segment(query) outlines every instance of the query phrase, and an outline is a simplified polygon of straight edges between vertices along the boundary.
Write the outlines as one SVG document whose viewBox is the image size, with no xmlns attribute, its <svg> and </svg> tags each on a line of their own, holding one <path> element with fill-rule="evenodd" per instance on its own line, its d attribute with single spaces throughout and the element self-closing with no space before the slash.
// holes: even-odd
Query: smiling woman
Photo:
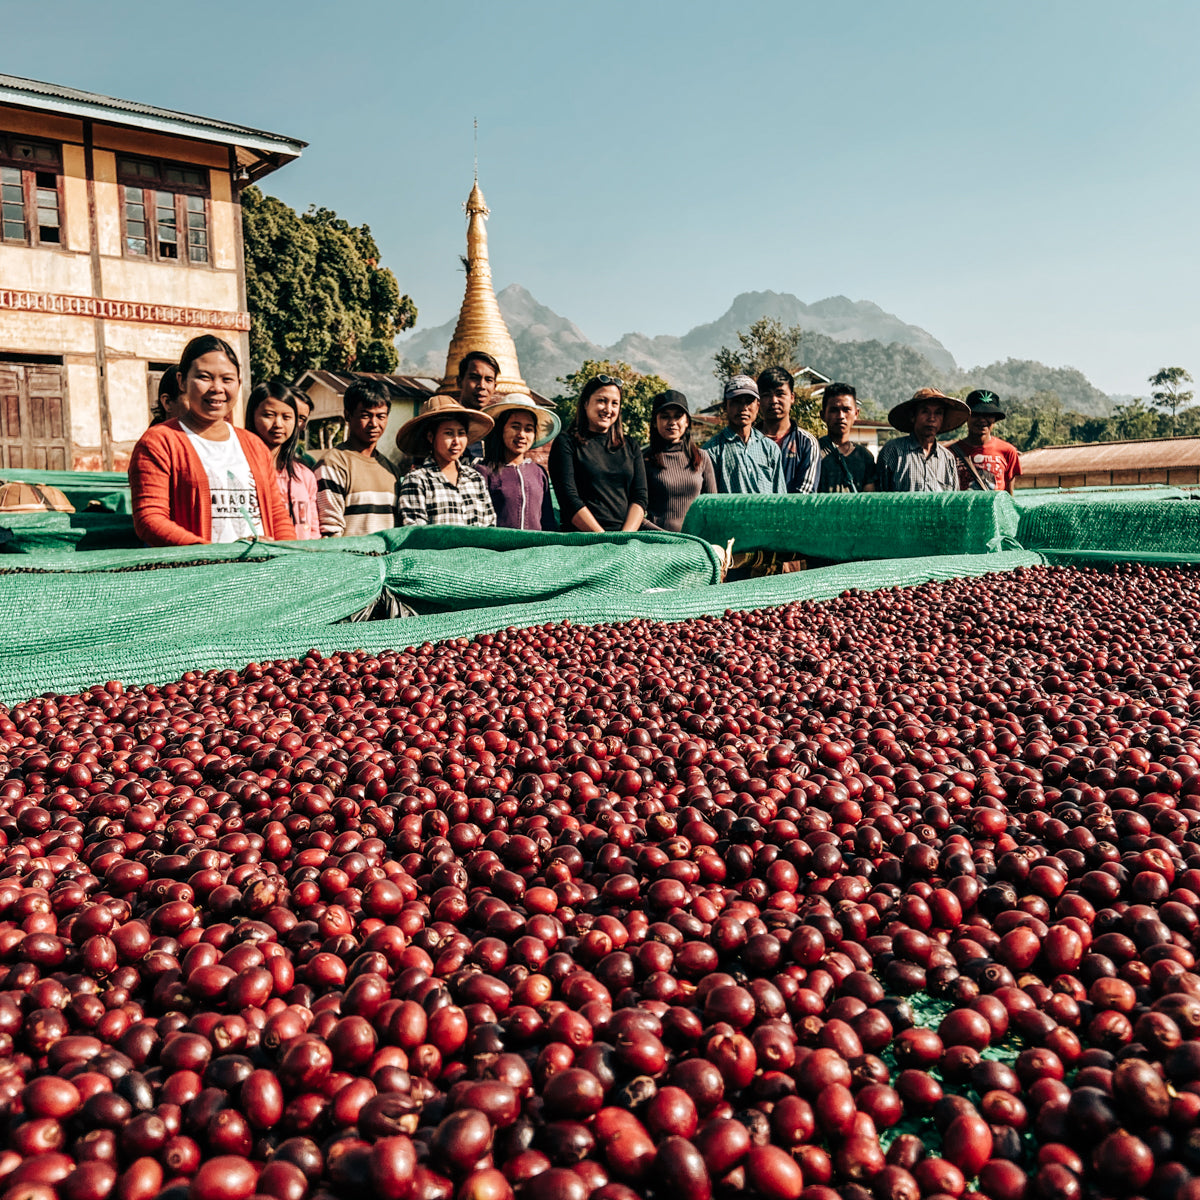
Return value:
<svg viewBox="0 0 1200 1200">
<path fill-rule="evenodd" d="M 240 365 L 232 346 L 212 334 L 193 339 L 185 349 L 178 370 L 182 391 L 183 415 L 148 429 L 134 448 L 129 469 L 135 530 L 148 546 L 223 543 L 260 535 L 275 540 L 293 540 L 296 533 L 274 480 L 274 468 L 267 449 L 258 438 L 228 422 L 241 387 Z"/>
<path fill-rule="evenodd" d="M 641 454 L 624 433 L 621 422 L 622 381 L 606 375 L 596 375 L 582 389 L 574 423 L 554 444 L 551 451 L 550 472 L 566 532 L 637 531 L 644 521 L 648 502 L 645 469 Z"/>
</svg>

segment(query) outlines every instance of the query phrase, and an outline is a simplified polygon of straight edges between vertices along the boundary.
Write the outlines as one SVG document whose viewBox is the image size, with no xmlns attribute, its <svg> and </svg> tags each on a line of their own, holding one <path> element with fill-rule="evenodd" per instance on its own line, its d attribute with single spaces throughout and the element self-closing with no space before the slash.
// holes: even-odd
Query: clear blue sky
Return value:
<svg viewBox="0 0 1200 1200">
<path fill-rule="evenodd" d="M 266 180 L 267 189 L 298 208 L 315 202 L 372 227 L 388 264 L 419 306 L 421 326 L 449 320 L 461 299 L 462 203 L 471 185 L 473 116 L 480 118 L 480 177 L 489 205 L 493 270 L 498 287 L 517 281 L 602 344 L 628 331 L 677 334 L 720 315 L 740 290 L 787 290 L 810 302 L 836 293 L 873 301 L 937 335 L 965 367 L 1011 356 L 1082 368 L 1105 391 L 1146 393 L 1146 376 L 1161 365 L 1183 365 L 1200 377 L 1200 304 L 1197 250 L 1200 5 L 1188 0 L 969 3 L 656 0 L 590 2 L 219 0 L 188 6 L 125 0 L 45 0 L 3 6 L 0 70 L 249 124 L 309 141 L 303 159 Z"/>
</svg>

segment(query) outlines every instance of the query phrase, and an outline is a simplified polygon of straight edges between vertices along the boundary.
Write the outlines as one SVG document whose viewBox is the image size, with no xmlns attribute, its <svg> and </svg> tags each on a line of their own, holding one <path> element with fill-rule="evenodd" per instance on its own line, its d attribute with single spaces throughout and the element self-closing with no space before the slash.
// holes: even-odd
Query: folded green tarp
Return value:
<svg viewBox="0 0 1200 1200">
<path fill-rule="evenodd" d="M 36 555 L 48 552 L 133 548 L 139 546 L 139 540 L 134 530 L 131 517 L 107 512 L 77 512 L 0 513 L 0 553 L 20 555 Z"/>
<path fill-rule="evenodd" d="M 1170 563 L 1200 562 L 1200 503 L 1188 500 L 1136 499 L 1090 503 L 1063 500 L 1040 504 L 1021 513 L 1019 537 L 1023 547 L 1043 552 L 1055 562 L 1088 561 L 1136 561 Z"/>
<path fill-rule="evenodd" d="M 734 539 L 734 550 L 786 553 L 834 562 L 921 557 L 931 555 L 993 553 L 1017 548 L 1018 514 L 1008 493 L 957 492 L 932 494 L 895 494 L 889 493 L 749 496 L 735 495 L 700 496 L 690 507 L 682 529 L 721 546 Z"/>
<path fill-rule="evenodd" d="M 77 510 L 85 509 L 91 500 L 128 490 L 128 475 L 124 472 L 52 471 L 17 468 L 0 468 L 0 482 L 21 481 L 42 486 L 52 486 L 62 491 Z"/>
</svg>

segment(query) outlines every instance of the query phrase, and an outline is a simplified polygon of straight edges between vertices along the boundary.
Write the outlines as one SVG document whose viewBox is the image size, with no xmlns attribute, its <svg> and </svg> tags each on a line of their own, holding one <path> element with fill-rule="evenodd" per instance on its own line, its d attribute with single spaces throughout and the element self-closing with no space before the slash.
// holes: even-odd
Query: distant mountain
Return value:
<svg viewBox="0 0 1200 1200">
<path fill-rule="evenodd" d="M 1039 392 L 1056 392 L 1062 402 L 1064 410 L 1088 416 L 1102 417 L 1110 415 L 1114 404 L 1122 398 L 1109 396 L 1093 385 L 1080 370 L 1068 367 L 1049 367 L 1039 362 L 1009 358 L 1003 362 L 952 373 L 947 383 L 955 389 L 965 386 L 991 389 L 1006 398 L 1027 398 Z"/>
<path fill-rule="evenodd" d="M 1031 361 L 1010 359 L 967 371 L 959 368 L 950 352 L 927 331 L 904 322 L 872 302 L 833 297 L 808 305 L 792 295 L 765 291 L 740 294 L 719 320 L 696 327 L 682 336 L 629 333 L 607 348 L 590 341 L 576 325 L 540 303 L 523 287 L 513 284 L 498 293 L 499 304 L 515 343 L 523 376 L 534 390 L 551 397 L 560 391 L 559 379 L 576 370 L 585 359 L 619 359 L 644 372 L 657 374 L 696 399 L 707 402 L 718 395 L 712 360 L 719 348 L 736 344 L 736 334 L 765 315 L 805 330 L 800 353 L 805 364 L 829 377 L 854 383 L 862 397 L 875 400 L 884 410 L 921 386 L 932 384 L 956 390 L 964 386 L 992 388 L 1005 398 L 1028 397 L 1039 391 L 1057 391 L 1066 409 L 1095 417 L 1111 412 L 1111 400 L 1074 368 L 1053 368 Z M 440 378 L 456 319 L 441 326 L 417 332 L 397 343 L 405 370 Z"/>
</svg>

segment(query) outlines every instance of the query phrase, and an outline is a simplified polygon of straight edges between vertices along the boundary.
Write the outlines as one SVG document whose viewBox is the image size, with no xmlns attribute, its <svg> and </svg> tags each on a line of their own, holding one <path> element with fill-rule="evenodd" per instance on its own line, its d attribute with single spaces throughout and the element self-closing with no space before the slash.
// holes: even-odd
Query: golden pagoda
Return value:
<svg viewBox="0 0 1200 1200">
<path fill-rule="evenodd" d="M 485 222 L 489 212 L 476 177 L 465 207 L 468 219 L 465 293 L 459 317 L 448 352 L 445 374 L 438 394 L 458 394 L 457 372 L 460 359 L 469 351 L 485 351 L 496 359 L 500 367 L 496 390 L 498 395 L 516 391 L 528 392 L 528 387 L 521 377 L 515 345 L 499 308 L 494 290 L 489 260 Z"/>
</svg>

